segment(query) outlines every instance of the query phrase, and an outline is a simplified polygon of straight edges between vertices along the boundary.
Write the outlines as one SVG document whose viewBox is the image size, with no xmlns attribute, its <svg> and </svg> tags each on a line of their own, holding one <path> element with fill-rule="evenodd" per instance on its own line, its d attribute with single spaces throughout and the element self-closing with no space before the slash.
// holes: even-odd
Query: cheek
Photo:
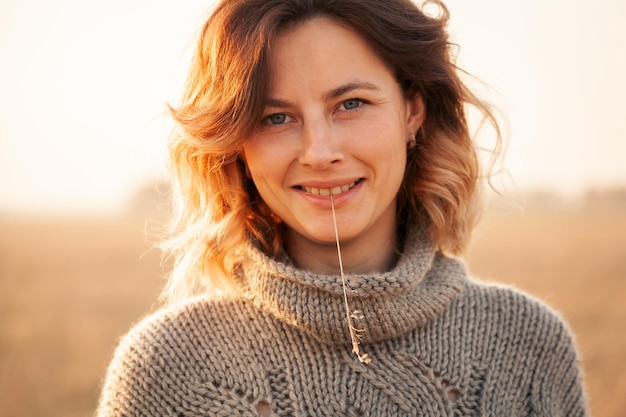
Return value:
<svg viewBox="0 0 626 417">
<path fill-rule="evenodd" d="M 283 153 L 280 146 L 273 146 L 272 141 L 251 140 L 244 145 L 243 153 L 248 169 L 257 189 L 265 200 L 268 189 L 281 186 L 287 167 L 287 161 L 286 157 Z"/>
<path fill-rule="evenodd" d="M 406 161 L 407 141 L 406 136 L 398 126 L 384 123 L 366 125 L 366 129 L 361 129 L 355 140 L 353 149 L 364 157 L 371 161 L 378 161 L 380 165 L 388 165 L 392 168 L 399 163 L 403 167 Z"/>
<path fill-rule="evenodd" d="M 267 164 L 267 161 L 275 159 L 275 156 L 272 156 L 272 150 L 276 147 L 269 146 L 270 144 L 260 139 L 253 138 L 249 140 L 244 144 L 243 151 L 244 159 L 252 176 L 255 177 L 263 174 L 264 171 L 273 164 Z M 262 162 L 266 160 L 266 164 Z"/>
<path fill-rule="evenodd" d="M 406 167 L 407 146 L 404 131 L 399 125 L 386 123 L 378 124 L 375 129 L 370 129 L 366 132 L 362 132 L 363 136 L 357 147 L 361 159 L 366 161 L 373 168 L 376 173 L 376 179 L 378 184 L 385 184 L 385 188 L 390 192 L 397 192 L 403 180 Z"/>
</svg>

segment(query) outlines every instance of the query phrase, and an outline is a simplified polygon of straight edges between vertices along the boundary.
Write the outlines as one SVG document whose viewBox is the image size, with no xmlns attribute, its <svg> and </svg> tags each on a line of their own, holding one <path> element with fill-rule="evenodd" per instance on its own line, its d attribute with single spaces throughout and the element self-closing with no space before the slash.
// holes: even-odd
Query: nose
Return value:
<svg viewBox="0 0 626 417">
<path fill-rule="evenodd" d="M 304 125 L 302 132 L 302 148 L 299 160 L 300 164 L 316 169 L 325 169 L 344 160 L 345 156 L 341 148 L 340 143 L 328 120 L 321 118 L 320 119 Z"/>
</svg>

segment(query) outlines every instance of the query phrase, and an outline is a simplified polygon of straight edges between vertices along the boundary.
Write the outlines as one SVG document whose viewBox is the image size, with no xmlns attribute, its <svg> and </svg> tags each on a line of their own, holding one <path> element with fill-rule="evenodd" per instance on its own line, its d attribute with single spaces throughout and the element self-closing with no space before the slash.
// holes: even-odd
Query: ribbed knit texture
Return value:
<svg viewBox="0 0 626 417">
<path fill-rule="evenodd" d="M 577 357 L 570 333 L 558 316 L 538 301 L 509 288 L 480 284 L 468 279 L 462 262 L 439 255 L 417 235 L 407 238 L 405 250 L 396 267 L 388 273 L 349 277 L 349 306 L 364 316 L 354 324 L 363 329 L 361 349 L 373 359 L 370 364 L 361 364 L 351 350 L 340 279 L 299 270 L 288 262 L 273 261 L 252 247 L 237 278 L 241 295 L 217 299 L 197 298 L 156 313 L 142 321 L 122 341 L 109 368 L 97 416 L 541 416 L 588 416 Z"/>
</svg>

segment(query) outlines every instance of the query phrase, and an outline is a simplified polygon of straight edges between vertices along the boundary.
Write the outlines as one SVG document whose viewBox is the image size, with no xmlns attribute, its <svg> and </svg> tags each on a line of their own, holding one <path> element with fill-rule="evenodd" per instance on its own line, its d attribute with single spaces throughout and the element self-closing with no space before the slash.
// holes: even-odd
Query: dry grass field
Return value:
<svg viewBox="0 0 626 417">
<path fill-rule="evenodd" d="M 159 253 L 144 235 L 144 221 L 135 217 L 115 219 L 76 218 L 70 219 L 19 219 L 0 217 L 0 417 L 74 417 L 91 415 L 96 405 L 101 378 L 119 337 L 147 312 L 155 308 L 164 273 L 159 266 Z M 626 230 L 626 208 L 619 209 L 610 207 L 555 209 L 498 210 L 489 212 L 478 229 L 467 259 L 472 273 L 486 280 L 495 280 L 513 285 L 545 300 L 564 315 L 574 330 L 583 356 L 586 381 L 594 417 L 626 416 Z"/>
</svg>

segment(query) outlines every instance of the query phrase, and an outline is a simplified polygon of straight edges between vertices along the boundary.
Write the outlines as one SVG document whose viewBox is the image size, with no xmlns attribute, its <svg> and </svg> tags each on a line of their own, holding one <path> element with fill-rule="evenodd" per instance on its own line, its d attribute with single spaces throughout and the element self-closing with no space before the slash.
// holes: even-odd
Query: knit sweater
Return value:
<svg viewBox="0 0 626 417">
<path fill-rule="evenodd" d="M 570 332 L 559 317 L 543 304 L 513 289 L 479 283 L 468 278 L 463 262 L 436 252 L 418 236 L 408 237 L 403 254 L 390 272 L 348 277 L 350 310 L 357 311 L 354 325 L 361 330 L 361 350 L 369 355 L 371 363 L 361 363 L 352 352 L 341 283 L 338 276 L 320 275 L 298 269 L 286 259 L 277 262 L 251 246 L 237 277 L 238 295 L 218 298 L 199 297 L 156 312 L 134 327 L 122 340 L 108 369 L 97 416 L 560 416 L 588 416 L 577 355 Z"/>
</svg>

